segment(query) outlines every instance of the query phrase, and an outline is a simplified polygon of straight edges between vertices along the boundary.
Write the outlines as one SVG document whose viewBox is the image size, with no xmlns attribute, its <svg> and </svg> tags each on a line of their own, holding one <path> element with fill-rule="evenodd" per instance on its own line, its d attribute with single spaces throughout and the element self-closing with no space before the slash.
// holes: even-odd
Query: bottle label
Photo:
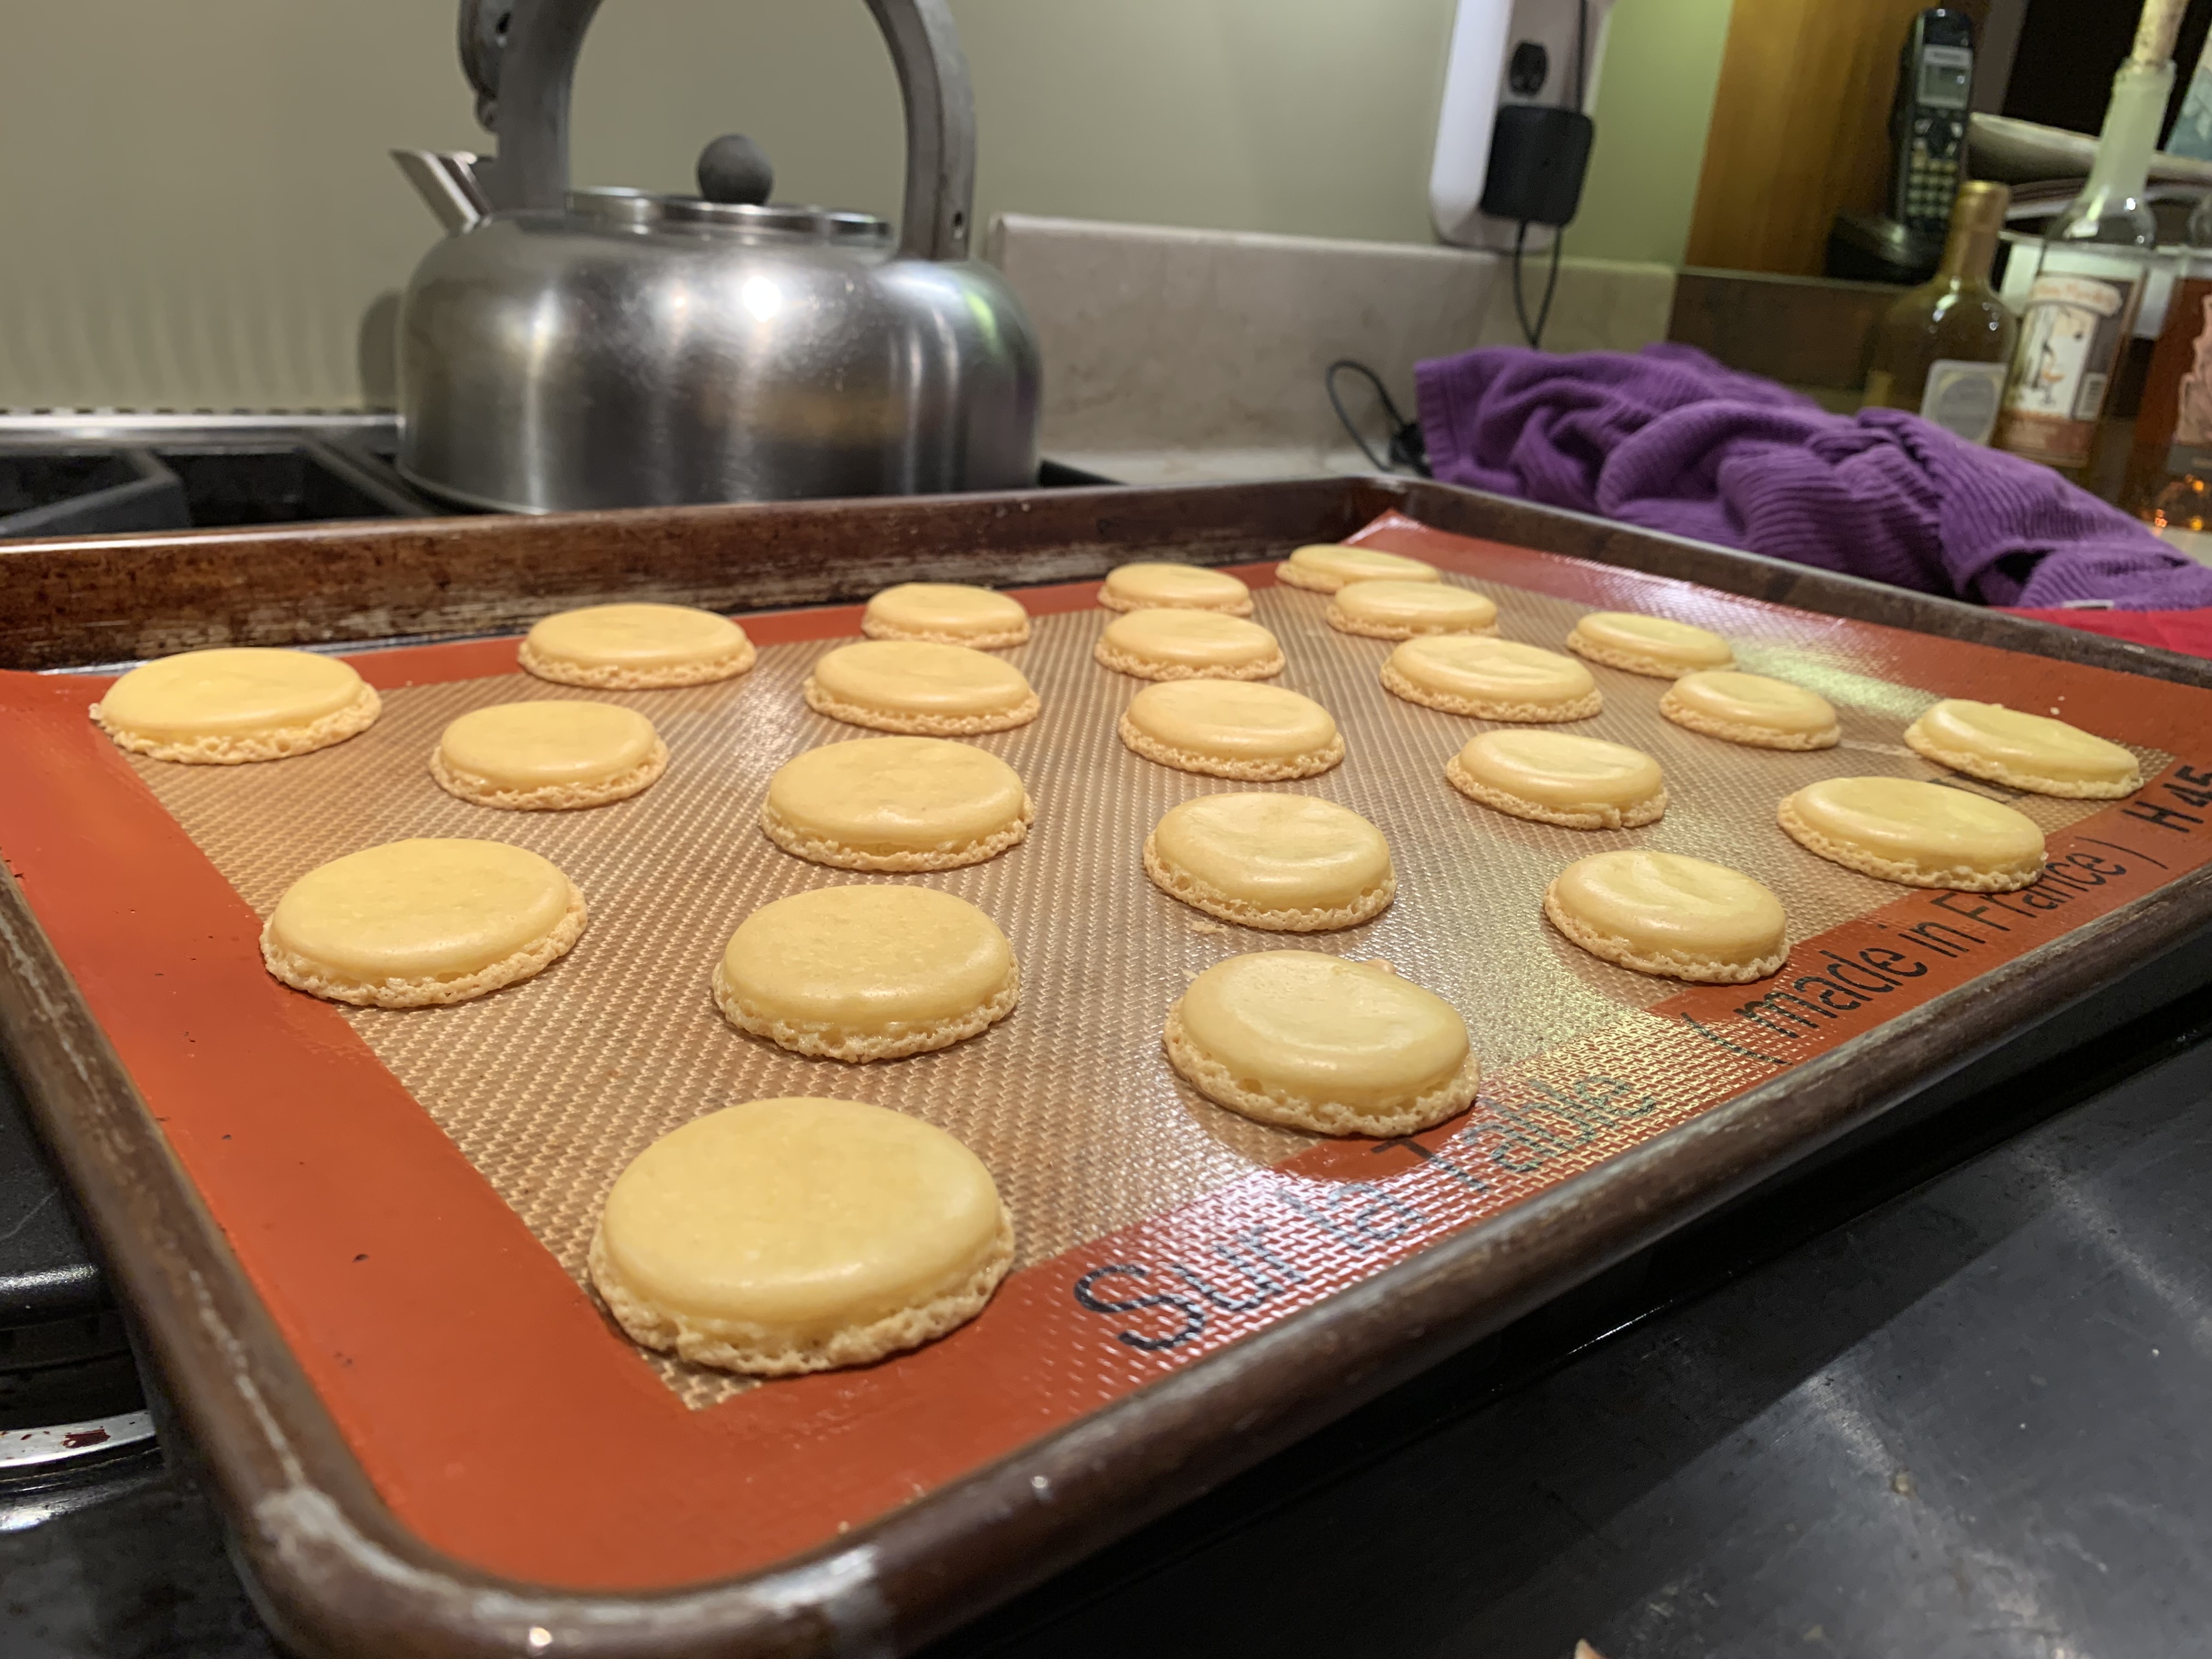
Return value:
<svg viewBox="0 0 2212 1659">
<path fill-rule="evenodd" d="M 2113 368 L 2129 337 L 2141 285 L 2140 276 L 2052 268 L 2057 256 L 2047 252 L 2045 265 L 2029 289 L 1998 441 L 2008 450 L 2047 463 L 2076 468 L 2087 461 Z"/>
<path fill-rule="evenodd" d="M 2007 364 L 1938 358 L 1929 365 L 1920 410 L 1921 416 L 1974 445 L 1987 444 L 1995 428 L 2008 374 Z"/>
<path fill-rule="evenodd" d="M 2187 340 L 2187 359 L 2177 385 L 2174 442 L 2195 450 L 2212 449 L 2212 295 L 2201 288 L 2191 296 L 2198 301 L 2195 316 L 2183 310 L 2178 317 L 2178 340 Z"/>
</svg>

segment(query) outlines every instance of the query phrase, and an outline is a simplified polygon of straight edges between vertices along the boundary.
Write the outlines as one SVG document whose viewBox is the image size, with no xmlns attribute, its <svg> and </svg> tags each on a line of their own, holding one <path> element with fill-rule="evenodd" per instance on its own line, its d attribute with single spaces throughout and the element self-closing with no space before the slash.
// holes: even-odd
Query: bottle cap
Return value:
<svg viewBox="0 0 2212 1659">
<path fill-rule="evenodd" d="M 1950 222 L 1952 228 L 1976 234 L 2002 231 L 2011 199 L 2008 186 L 1987 180 L 1968 180 L 1961 184 L 1955 198 Z"/>
<path fill-rule="evenodd" d="M 2145 0 L 2139 15 L 2137 29 L 2127 65 L 2155 65 L 2172 58 L 2178 32 L 2186 7 L 2185 0 Z"/>
</svg>

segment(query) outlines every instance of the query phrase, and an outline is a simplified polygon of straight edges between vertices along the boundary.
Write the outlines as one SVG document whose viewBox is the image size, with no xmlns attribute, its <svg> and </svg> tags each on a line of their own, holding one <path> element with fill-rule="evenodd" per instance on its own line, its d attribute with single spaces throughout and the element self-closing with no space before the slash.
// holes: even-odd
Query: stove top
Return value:
<svg viewBox="0 0 2212 1659">
<path fill-rule="evenodd" d="M 483 509 L 454 505 L 415 488 L 393 466 L 398 432 L 395 416 L 366 412 L 292 415 L 76 411 L 0 412 L 0 539 L 244 526 L 365 519 L 474 515 Z M 1120 481 L 1048 459 L 1041 464 L 1037 483 L 1043 489 L 1105 484 Z"/>
<path fill-rule="evenodd" d="M 392 416 L 352 414 L 290 416 L 52 412 L 0 413 L 0 539 L 447 514 L 453 511 L 410 488 L 391 465 L 398 435 Z M 152 1478 L 160 1457 L 125 1322 L 73 1216 L 71 1203 L 28 1126 L 17 1088 L 0 1056 L 0 1533 L 30 1526 Z"/>
<path fill-rule="evenodd" d="M 459 512 L 408 485 L 391 463 L 397 447 L 397 425 L 390 416 L 269 416 L 192 415 L 0 414 L 0 538 L 40 538 L 377 518 L 444 516 Z"/>
<path fill-rule="evenodd" d="M 0 1533 L 19 1529 L 94 1503 L 152 1478 L 159 1467 L 154 1431 L 123 1316 L 112 1300 L 55 1175 L 28 1127 L 13 1077 L 0 1062 Z"/>
</svg>

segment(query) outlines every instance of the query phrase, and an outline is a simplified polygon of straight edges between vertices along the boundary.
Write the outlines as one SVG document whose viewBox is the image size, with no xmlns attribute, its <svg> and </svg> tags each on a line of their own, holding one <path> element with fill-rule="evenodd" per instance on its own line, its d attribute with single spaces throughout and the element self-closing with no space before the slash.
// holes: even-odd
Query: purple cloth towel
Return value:
<svg viewBox="0 0 2212 1659">
<path fill-rule="evenodd" d="M 1993 605 L 2045 608 L 2093 599 L 2131 610 L 2212 607 L 2212 572 L 2162 543 L 2142 525 L 2033 462 L 1969 444 L 1913 415 L 1883 409 L 1834 416 L 1776 383 L 1727 369 L 1692 347 L 1660 343 L 1635 355 L 1597 352 L 1553 356 L 1520 348 L 1490 348 L 1417 365 L 1418 406 L 1430 460 L 1437 478 L 1911 588 Z"/>
</svg>

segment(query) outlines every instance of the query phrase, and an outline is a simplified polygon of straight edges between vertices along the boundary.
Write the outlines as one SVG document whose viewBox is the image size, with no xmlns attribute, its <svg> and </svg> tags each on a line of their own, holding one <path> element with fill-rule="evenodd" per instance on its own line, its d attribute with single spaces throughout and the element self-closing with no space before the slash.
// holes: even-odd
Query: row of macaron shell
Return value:
<svg viewBox="0 0 2212 1659">
<path fill-rule="evenodd" d="M 1516 753 L 1516 745 L 1503 734 L 1484 734 L 1451 761 L 1446 774 L 1454 784 L 1473 799 L 1521 816 L 1589 828 L 1620 828 L 1651 821 L 1663 807 L 1664 796 L 1649 757 L 1623 746 L 1556 735 L 1552 744 L 1589 745 L 1577 759 L 1586 772 L 1595 761 L 1597 771 L 1613 773 L 1621 800 L 1566 801 L 1535 799 L 1513 788 L 1516 771 L 1522 780 L 1544 773 L 1543 756 Z M 1583 655 L 1637 672 L 1673 675 L 1696 665 L 1733 663 L 1727 642 L 1704 629 L 1626 613 L 1594 613 L 1578 623 L 1568 643 Z M 1749 726 L 1749 736 L 1710 710 L 1678 704 L 1679 684 L 1669 696 L 1665 712 L 1694 729 L 1713 729 L 1714 734 L 1772 747 L 1809 748 L 1835 742 L 1832 711 L 1814 694 L 1755 677 L 1729 676 L 1733 683 L 1757 683 L 1799 698 L 1798 707 L 1784 708 L 1785 719 L 1778 729 L 1771 720 Z M 868 613 L 878 637 L 896 633 L 902 623 L 944 621 L 951 623 L 982 612 L 988 604 L 1020 607 L 1006 596 L 951 585 L 904 585 L 877 597 Z M 1116 584 L 1110 576 L 1103 596 L 1123 601 L 1109 608 L 1151 609 L 1145 602 L 1196 599 L 1218 605 L 1243 591 L 1243 585 L 1224 574 L 1175 566 L 1122 567 L 1140 580 Z M 1385 684 L 1408 700 L 1452 708 L 1453 711 L 1536 719 L 1577 718 L 1595 711 L 1594 700 L 1585 697 L 1534 708 L 1492 709 L 1471 702 L 1446 686 L 1440 691 L 1431 674 L 1427 684 L 1386 666 Z M 1842 848 L 1847 854 L 1837 861 L 1896 879 L 1897 860 L 1850 855 L 1850 838 L 1825 833 L 1785 811 L 1784 819 L 1801 842 L 1832 858 Z M 1905 879 L 1932 875 L 1986 883 L 1992 872 L 1948 866 L 1935 872 L 1905 871 Z M 1412 562 L 1382 555 L 1391 562 L 1360 570 L 1360 576 L 1384 580 L 1401 575 Z M 1310 562 L 1360 553 L 1361 550 L 1300 550 Z M 875 725 L 874 711 L 825 708 L 847 718 L 858 712 L 860 724 Z M 1650 953 L 1623 951 L 1614 959 L 1646 958 Z M 1326 580 L 1310 579 L 1291 586 L 1326 586 Z M 1860 782 L 1893 789 L 1898 781 L 1869 781 Z M 1771 702 L 1765 708 L 1752 708 L 1753 715 L 1772 715 Z M 2015 881 L 2016 872 L 1999 871 L 1997 879 Z M 1723 698 L 1720 715 L 1736 713 Z M 1023 720 L 1034 716 L 1034 702 L 1020 714 Z M 1286 573 L 1299 565 L 1298 556 L 1283 567 Z M 1337 580 L 1339 591 L 1354 578 L 1345 576 Z M 1552 658 L 1565 669 L 1575 666 L 1564 659 Z M 1395 665 L 1406 653 L 1402 647 L 1392 658 Z M 1733 975 L 1742 971 L 1742 964 L 1729 964 Z M 1203 665 L 1194 672 L 1201 676 L 1209 672 Z M 1271 645 L 1273 637 L 1255 628 Z M 2039 834 L 2033 850 L 2039 859 Z M 1421 566 L 1434 580 L 1432 568 Z M 1648 775 L 1650 787 L 1639 787 Z M 1273 665 L 1279 672 L 1279 653 Z M 1804 718 L 1808 705 L 1814 718 Z"/>
</svg>

